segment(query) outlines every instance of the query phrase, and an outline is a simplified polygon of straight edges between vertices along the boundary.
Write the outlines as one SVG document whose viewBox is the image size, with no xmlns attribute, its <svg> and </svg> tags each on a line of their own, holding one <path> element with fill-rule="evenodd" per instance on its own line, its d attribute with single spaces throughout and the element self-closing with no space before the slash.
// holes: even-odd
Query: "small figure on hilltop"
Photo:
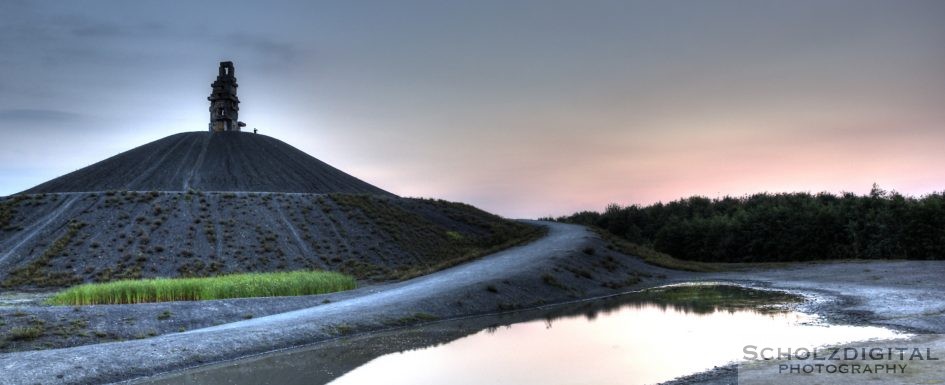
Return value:
<svg viewBox="0 0 945 385">
<path fill-rule="evenodd" d="M 254 134 L 258 133 L 258 132 L 257 128 L 254 128 L 253 131 Z"/>
<path fill-rule="evenodd" d="M 210 117 L 209 130 L 212 132 L 235 131 L 239 131 L 246 125 L 242 122 L 238 121 L 239 100 L 236 95 L 238 85 L 236 81 L 234 66 L 232 62 L 220 62 L 219 69 L 219 73 L 216 80 L 212 84 L 212 92 L 208 99 L 210 102 Z"/>
</svg>

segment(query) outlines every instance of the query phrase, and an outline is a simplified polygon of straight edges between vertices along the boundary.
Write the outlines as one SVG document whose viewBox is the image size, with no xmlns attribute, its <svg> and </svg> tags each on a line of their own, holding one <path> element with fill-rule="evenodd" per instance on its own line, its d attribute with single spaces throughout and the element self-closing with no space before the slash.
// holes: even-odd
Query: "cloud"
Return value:
<svg viewBox="0 0 945 385">
<path fill-rule="evenodd" d="M 42 109 L 8 109 L 4 110 L 0 110 L 0 121 L 11 122 L 71 122 L 84 120 L 85 116 L 81 114 L 66 111 Z"/>
<path fill-rule="evenodd" d="M 153 36 L 154 34 L 163 32 L 165 29 L 162 25 L 150 23 L 134 26 L 125 26 L 114 24 L 94 24 L 90 22 L 87 24 L 83 23 L 78 23 L 73 27 L 69 29 L 72 34 L 81 38 L 123 38 L 144 37 Z"/>
<path fill-rule="evenodd" d="M 224 35 L 218 38 L 221 43 L 248 50 L 253 52 L 265 58 L 273 59 L 277 62 L 281 62 L 286 63 L 295 61 L 301 55 L 301 50 L 296 46 L 286 43 L 274 40 L 270 38 L 258 35 L 250 35 L 245 33 L 239 32 Z"/>
</svg>

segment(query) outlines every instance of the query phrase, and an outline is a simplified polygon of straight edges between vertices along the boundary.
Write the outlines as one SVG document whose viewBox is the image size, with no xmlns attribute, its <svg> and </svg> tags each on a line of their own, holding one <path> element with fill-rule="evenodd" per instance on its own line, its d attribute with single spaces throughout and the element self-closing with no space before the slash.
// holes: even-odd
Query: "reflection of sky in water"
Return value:
<svg viewBox="0 0 945 385">
<path fill-rule="evenodd" d="M 817 324 L 815 317 L 797 312 L 763 314 L 747 310 L 717 312 L 709 314 L 687 313 L 654 305 L 625 307 L 608 313 L 601 312 L 593 319 L 574 317 L 526 322 L 479 332 L 443 345 L 382 356 L 336 379 L 331 385 L 370 384 L 613 384 L 640 384 L 660 382 L 739 359 L 745 345 L 780 347 L 807 347 L 875 338 L 894 338 L 895 332 L 875 327 L 831 326 Z"/>
</svg>

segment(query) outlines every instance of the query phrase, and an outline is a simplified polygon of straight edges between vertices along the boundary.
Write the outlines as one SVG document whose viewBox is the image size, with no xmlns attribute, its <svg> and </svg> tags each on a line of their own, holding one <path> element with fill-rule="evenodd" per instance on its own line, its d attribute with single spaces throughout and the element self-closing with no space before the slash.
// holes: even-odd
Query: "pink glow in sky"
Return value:
<svg viewBox="0 0 945 385">
<path fill-rule="evenodd" d="M 400 195 L 460 200 L 508 217 L 534 217 L 603 209 L 608 203 L 645 204 L 693 195 L 715 196 L 791 191 L 867 193 L 873 183 L 914 196 L 945 190 L 945 27 L 945 3 L 938 1 L 831 0 L 827 1 L 585 2 L 523 1 L 428 2 L 416 1 L 364 3 L 287 1 L 275 3 L 108 2 L 56 3 L 4 2 L 0 7 L 0 135 L 0 194 L 11 194 L 128 149 L 177 132 L 205 130 L 208 89 L 220 60 L 234 60 L 240 84 L 241 120 L 351 174 Z M 205 14 L 221 11 L 240 23 L 207 27 Z"/>
</svg>

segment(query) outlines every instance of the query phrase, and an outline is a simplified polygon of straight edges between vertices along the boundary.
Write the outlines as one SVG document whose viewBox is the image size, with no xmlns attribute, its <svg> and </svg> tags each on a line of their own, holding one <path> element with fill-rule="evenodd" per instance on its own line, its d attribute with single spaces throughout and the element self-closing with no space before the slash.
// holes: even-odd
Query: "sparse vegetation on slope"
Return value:
<svg viewBox="0 0 945 385">
<path fill-rule="evenodd" d="M 60 305 L 123 304 L 157 302 L 205 300 L 235 298 L 285 296 L 312 295 L 353 289 L 357 286 L 354 278 L 340 273 L 319 271 L 296 271 L 294 272 L 242 274 L 203 278 L 150 279 L 142 280 L 124 280 L 106 283 L 80 285 L 63 291 L 50 298 L 49 303 Z"/>
<path fill-rule="evenodd" d="M 261 135 L 232 132 L 219 133 L 191 132 L 176 134 L 130 150 L 42 184 L 13 197 L 0 199 L 0 249 L 6 253 L 0 263 L 0 284 L 6 288 L 29 289 L 66 286 L 72 284 L 161 277 L 207 277 L 238 273 L 307 270 L 339 271 L 367 281 L 384 281 L 415 276 L 460 263 L 541 236 L 538 228 L 498 217 L 467 205 L 436 200 L 401 198 L 334 168 L 281 141 Z M 70 222 L 87 224 L 80 232 L 72 230 L 62 235 Z"/>
<path fill-rule="evenodd" d="M 25 199 L 24 197 L 13 197 L 0 200 L 0 231 L 12 231 L 13 229 L 10 224 L 15 213 L 15 208 L 21 201 Z"/>
<path fill-rule="evenodd" d="M 28 236 L 23 229 L 0 232 L 0 241 L 9 244 L 24 242 L 6 261 L 9 270 L 0 270 L 0 283 L 9 288 L 63 287 L 83 283 L 162 277 L 205 277 L 239 273 L 314 270 L 338 271 L 367 281 L 383 281 L 410 277 L 438 270 L 537 238 L 543 233 L 541 228 L 505 219 L 464 204 L 435 200 L 373 195 L 191 192 L 147 192 L 113 191 L 69 195 L 78 203 L 63 209 L 54 199 L 39 200 L 24 194 L 13 222 L 18 224 L 43 218 L 55 218 Z M 69 227 L 70 221 L 84 224 L 81 229 Z"/>
<path fill-rule="evenodd" d="M 607 246 L 624 254 L 639 257 L 648 263 L 653 265 L 676 270 L 692 271 L 697 272 L 711 272 L 721 270 L 721 264 L 695 261 L 681 260 L 648 247 L 633 243 L 595 227 L 593 229 L 599 233 L 601 237 L 611 243 Z"/>
<path fill-rule="evenodd" d="M 357 211 L 356 218 L 366 224 L 373 223 L 402 248 L 419 257 L 416 263 L 393 267 L 387 277 L 395 279 L 406 279 L 460 264 L 509 247 L 539 238 L 545 233 L 545 229 L 507 220 L 465 204 L 429 199 L 396 199 L 367 195 L 351 195 L 331 194 L 331 199 L 339 204 L 345 212 Z M 460 224 L 465 231 L 461 232 L 447 227 L 449 223 Z"/>
<path fill-rule="evenodd" d="M 79 232 L 86 224 L 78 221 L 74 221 L 69 224 L 65 233 L 55 241 L 35 260 L 23 267 L 13 270 L 0 285 L 4 287 L 14 287 L 26 285 L 41 287 L 55 287 L 71 285 L 81 281 L 79 277 L 67 271 L 52 271 L 48 269 L 53 259 L 62 255 Z"/>
</svg>

